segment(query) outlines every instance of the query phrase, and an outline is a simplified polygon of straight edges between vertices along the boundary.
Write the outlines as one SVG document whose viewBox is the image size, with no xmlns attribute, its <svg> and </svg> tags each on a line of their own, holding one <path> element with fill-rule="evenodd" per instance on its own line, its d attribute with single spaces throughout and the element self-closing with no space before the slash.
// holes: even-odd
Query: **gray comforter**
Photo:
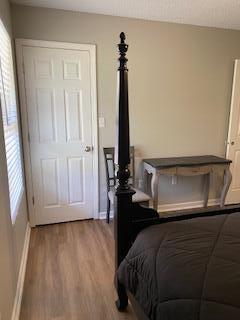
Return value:
<svg viewBox="0 0 240 320">
<path fill-rule="evenodd" d="M 166 223 L 149 227 L 139 234 L 128 254 L 120 266 L 117 275 L 119 280 L 134 296 L 141 306 L 147 316 L 152 320 L 240 320 L 240 213 L 231 213 L 233 214 L 198 218 L 176 222 Z"/>
</svg>

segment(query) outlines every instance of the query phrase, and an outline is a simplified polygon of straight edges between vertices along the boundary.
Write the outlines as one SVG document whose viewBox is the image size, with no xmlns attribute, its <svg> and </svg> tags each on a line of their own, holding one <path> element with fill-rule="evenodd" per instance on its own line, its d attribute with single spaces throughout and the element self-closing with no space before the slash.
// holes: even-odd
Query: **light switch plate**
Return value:
<svg viewBox="0 0 240 320">
<path fill-rule="evenodd" d="M 103 117 L 99 117 L 99 128 L 105 128 L 106 123 L 105 122 L 105 118 Z"/>
</svg>

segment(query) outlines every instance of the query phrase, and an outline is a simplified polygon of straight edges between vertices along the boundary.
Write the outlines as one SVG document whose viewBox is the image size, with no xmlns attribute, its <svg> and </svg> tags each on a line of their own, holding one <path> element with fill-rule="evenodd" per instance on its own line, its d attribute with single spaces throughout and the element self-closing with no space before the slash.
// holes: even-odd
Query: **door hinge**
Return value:
<svg viewBox="0 0 240 320">
<path fill-rule="evenodd" d="M 28 141 L 30 144 L 30 135 L 28 131 Z"/>
<path fill-rule="evenodd" d="M 35 200 L 33 195 L 32 199 L 33 205 L 35 204 Z"/>
<path fill-rule="evenodd" d="M 23 62 L 22 65 L 23 73 L 25 76 L 25 66 Z"/>
</svg>

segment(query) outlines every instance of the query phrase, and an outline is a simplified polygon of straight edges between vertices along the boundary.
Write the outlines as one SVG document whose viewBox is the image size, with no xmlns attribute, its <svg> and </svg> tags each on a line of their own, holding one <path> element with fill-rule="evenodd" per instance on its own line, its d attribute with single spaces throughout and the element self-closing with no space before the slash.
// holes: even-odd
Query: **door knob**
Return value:
<svg viewBox="0 0 240 320">
<path fill-rule="evenodd" d="M 234 141 L 233 142 L 232 140 L 231 145 L 234 145 Z"/>
<path fill-rule="evenodd" d="M 91 147 L 90 146 L 86 146 L 85 148 L 85 152 L 90 152 L 91 151 Z"/>
</svg>

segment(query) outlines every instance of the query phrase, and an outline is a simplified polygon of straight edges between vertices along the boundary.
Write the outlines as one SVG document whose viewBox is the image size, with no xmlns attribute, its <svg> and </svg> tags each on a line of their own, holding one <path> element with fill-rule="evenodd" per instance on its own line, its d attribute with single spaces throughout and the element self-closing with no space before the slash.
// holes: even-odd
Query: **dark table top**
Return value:
<svg viewBox="0 0 240 320">
<path fill-rule="evenodd" d="M 197 166 L 201 165 L 220 164 L 230 164 L 232 161 L 225 158 L 219 157 L 212 155 L 204 155 L 200 156 L 193 156 L 179 157 L 163 158 L 159 158 L 143 159 L 143 163 L 144 162 L 150 165 L 155 168 L 167 168 L 174 167 Z"/>
</svg>

